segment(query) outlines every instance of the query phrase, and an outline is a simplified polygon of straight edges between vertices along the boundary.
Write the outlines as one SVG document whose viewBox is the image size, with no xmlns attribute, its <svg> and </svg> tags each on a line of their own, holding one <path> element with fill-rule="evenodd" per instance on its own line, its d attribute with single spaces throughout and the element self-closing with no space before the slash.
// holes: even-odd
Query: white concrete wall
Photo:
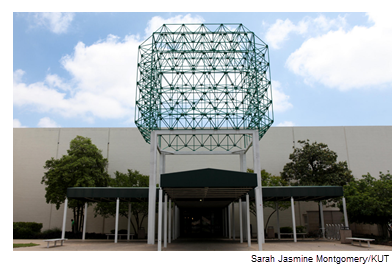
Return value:
<svg viewBox="0 0 392 266">
<path fill-rule="evenodd" d="M 149 175 L 149 146 L 136 128 L 15 128 L 13 142 L 13 221 L 31 221 L 43 223 L 43 230 L 56 227 L 61 228 L 63 211 L 62 207 L 57 211 L 54 206 L 46 203 L 44 185 L 40 183 L 45 170 L 43 166 L 50 157 L 59 158 L 67 153 L 70 141 L 78 135 L 91 138 L 93 142 L 109 160 L 108 173 L 113 176 L 114 171 L 124 172 L 128 169 L 138 170 L 143 174 Z M 298 147 L 297 140 L 308 140 L 326 143 L 332 151 L 338 152 L 338 160 L 346 160 L 355 177 L 359 178 L 368 172 L 377 178 L 380 171 L 391 170 L 392 152 L 392 126 L 371 126 L 367 127 L 272 127 L 266 134 L 260 142 L 261 166 L 269 172 L 278 176 L 289 159 L 289 155 L 293 150 L 293 146 Z M 166 172 L 172 172 L 205 168 L 213 168 L 240 171 L 239 155 L 224 156 L 166 156 Z M 114 228 L 114 218 L 103 219 L 102 217 L 93 218 L 93 207 L 90 207 L 88 213 L 87 232 L 108 232 Z M 318 210 L 316 203 L 302 203 L 296 205 L 296 225 L 303 225 L 302 216 L 308 210 Z M 280 214 L 281 226 L 291 226 L 291 208 Z M 247 168 L 253 168 L 252 147 L 247 154 Z M 71 230 L 70 220 L 73 212 L 69 210 L 67 216 L 67 230 Z M 127 222 L 125 218 L 120 218 L 120 229 L 127 228 Z M 276 226 L 276 215 L 272 216 L 269 225 Z M 264 219 L 267 219 L 271 209 L 265 209 Z M 255 216 L 250 218 L 255 223 Z M 256 229 L 254 225 L 254 234 Z M 236 235 L 239 236 L 239 230 Z"/>
</svg>

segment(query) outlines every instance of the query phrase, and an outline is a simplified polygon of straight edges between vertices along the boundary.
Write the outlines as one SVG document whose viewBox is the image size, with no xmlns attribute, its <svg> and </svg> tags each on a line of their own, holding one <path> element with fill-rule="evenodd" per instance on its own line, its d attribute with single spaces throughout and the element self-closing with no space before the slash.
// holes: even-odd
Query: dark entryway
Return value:
<svg viewBox="0 0 392 266">
<path fill-rule="evenodd" d="M 200 238 L 219 237 L 223 237 L 223 229 L 222 208 L 184 208 L 180 210 L 180 235 L 184 237 Z"/>
</svg>

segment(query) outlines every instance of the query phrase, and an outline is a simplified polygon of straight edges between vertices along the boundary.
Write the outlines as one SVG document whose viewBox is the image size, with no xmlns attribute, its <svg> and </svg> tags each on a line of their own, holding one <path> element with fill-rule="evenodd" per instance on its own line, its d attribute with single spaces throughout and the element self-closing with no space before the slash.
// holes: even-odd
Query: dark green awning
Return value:
<svg viewBox="0 0 392 266">
<path fill-rule="evenodd" d="M 325 200 L 333 198 L 342 197 L 343 195 L 343 187 L 339 186 L 290 186 L 286 187 L 263 187 L 262 190 L 263 201 L 285 201 L 289 200 L 293 197 L 295 201 L 314 201 Z M 254 190 L 249 192 L 249 197 L 253 199 L 254 197 Z M 242 197 L 243 199 L 246 197 Z"/>
<path fill-rule="evenodd" d="M 67 189 L 67 199 L 80 199 L 85 201 L 96 202 L 105 202 L 116 201 L 117 198 L 120 198 L 120 201 L 135 202 L 148 202 L 149 187 L 73 187 Z M 157 188 L 157 200 L 158 198 L 158 192 L 159 188 Z"/>
</svg>

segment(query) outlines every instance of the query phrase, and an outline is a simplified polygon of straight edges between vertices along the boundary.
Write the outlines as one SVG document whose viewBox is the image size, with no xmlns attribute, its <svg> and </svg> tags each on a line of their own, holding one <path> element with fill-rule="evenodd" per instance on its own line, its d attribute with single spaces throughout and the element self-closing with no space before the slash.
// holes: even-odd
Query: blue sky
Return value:
<svg viewBox="0 0 392 266">
<path fill-rule="evenodd" d="M 13 127 L 133 127 L 136 81 L 137 46 L 164 23 L 242 23 L 269 46 L 275 122 L 273 126 L 346 126 L 391 125 L 392 73 L 392 16 L 377 12 L 364 13 L 336 12 L 288 13 L 276 12 L 254 13 L 195 13 L 191 12 L 177 13 L 13 13 Z"/>
</svg>

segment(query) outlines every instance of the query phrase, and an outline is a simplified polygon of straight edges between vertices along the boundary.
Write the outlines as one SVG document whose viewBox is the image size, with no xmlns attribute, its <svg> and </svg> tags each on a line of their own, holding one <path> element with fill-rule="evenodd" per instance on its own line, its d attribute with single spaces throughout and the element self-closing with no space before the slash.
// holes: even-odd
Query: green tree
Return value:
<svg viewBox="0 0 392 266">
<path fill-rule="evenodd" d="M 380 172 L 379 179 L 374 178 L 369 173 L 363 175 L 363 179 L 351 181 L 351 182 L 344 186 L 344 195 L 346 199 L 347 213 L 350 222 L 370 224 L 376 224 L 380 226 L 385 237 L 388 235 L 387 224 L 392 217 L 392 176 L 388 170 L 387 175 Z M 342 211 L 342 205 L 340 204 L 340 207 Z"/>
<path fill-rule="evenodd" d="M 45 184 L 46 195 L 45 193 L 46 203 L 55 204 L 57 210 L 65 200 L 68 187 L 103 187 L 107 186 L 110 178 L 106 170 L 108 162 L 106 158 L 103 158 L 102 153 L 92 142 L 90 138 L 78 136 L 70 142 L 70 149 L 67 151 L 67 155 L 63 155 L 60 159 L 54 159 L 53 157 L 45 162 L 44 169 L 47 170 L 41 180 L 41 184 Z M 68 207 L 73 209 L 75 225 L 75 232 L 80 232 L 83 221 L 83 216 L 84 202 L 79 200 L 68 200 Z"/>
<path fill-rule="evenodd" d="M 280 176 L 275 176 L 267 172 L 266 170 L 262 169 L 261 172 L 261 179 L 262 187 L 277 186 L 287 186 L 289 183 Z M 269 221 L 272 216 L 276 211 L 276 206 L 275 201 L 263 201 L 263 205 L 264 207 L 268 207 L 274 209 L 274 210 L 269 216 L 266 222 L 265 228 L 267 228 Z M 287 201 L 278 201 L 278 210 L 281 211 L 285 210 L 291 206 L 291 203 Z M 255 202 L 251 202 L 251 203 L 249 207 L 251 213 L 256 216 L 256 209 Z M 247 169 L 248 174 L 249 173 L 254 173 L 254 169 Z"/>
<path fill-rule="evenodd" d="M 281 174 L 282 178 L 293 185 L 304 186 L 343 186 L 354 179 L 347 165 L 347 161 L 341 162 L 337 162 L 337 154 L 333 151 L 330 150 L 326 144 L 314 142 L 310 145 L 309 140 L 305 141 L 298 140 L 302 147 L 300 148 L 294 148 L 294 152 L 288 158 L 292 161 L 285 165 Z"/>
<path fill-rule="evenodd" d="M 121 173 L 117 171 L 115 173 L 115 178 L 110 180 L 110 187 L 149 187 L 149 176 L 141 174 L 137 171 L 128 169 L 128 173 Z M 131 206 L 132 217 L 134 217 L 135 223 L 131 218 L 131 223 L 135 233 L 137 234 L 138 231 L 142 226 L 144 220 L 148 214 L 148 202 L 133 202 Z M 98 202 L 94 209 L 95 216 L 100 215 L 106 218 L 116 215 L 116 202 Z M 119 211 L 119 215 L 128 218 L 128 202 L 120 202 Z"/>
</svg>

